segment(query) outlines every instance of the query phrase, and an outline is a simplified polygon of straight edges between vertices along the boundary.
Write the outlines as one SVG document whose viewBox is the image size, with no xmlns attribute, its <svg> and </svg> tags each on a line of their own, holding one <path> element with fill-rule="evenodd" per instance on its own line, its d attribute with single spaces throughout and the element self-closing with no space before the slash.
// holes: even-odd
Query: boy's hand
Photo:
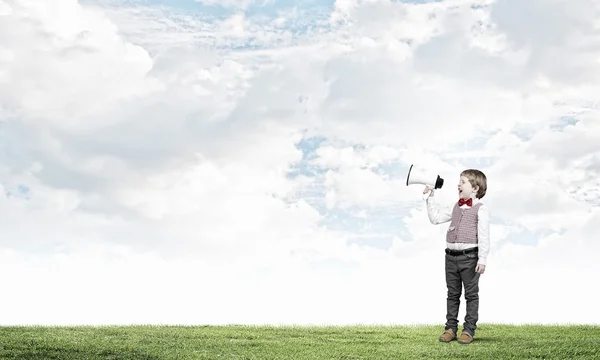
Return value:
<svg viewBox="0 0 600 360">
<path fill-rule="evenodd" d="M 434 195 L 434 191 L 430 186 L 426 186 L 423 191 L 423 195 L 424 194 L 430 193 L 429 197 L 435 196 Z"/>
<path fill-rule="evenodd" d="M 482 264 L 477 264 L 475 271 L 481 274 L 483 274 L 485 272 L 485 268 L 486 266 Z"/>
</svg>

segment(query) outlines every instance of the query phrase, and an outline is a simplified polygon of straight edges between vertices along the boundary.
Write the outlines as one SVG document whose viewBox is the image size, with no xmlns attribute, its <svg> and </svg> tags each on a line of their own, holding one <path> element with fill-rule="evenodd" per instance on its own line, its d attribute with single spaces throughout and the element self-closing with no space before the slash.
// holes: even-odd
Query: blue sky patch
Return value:
<svg viewBox="0 0 600 360">
<path fill-rule="evenodd" d="M 304 138 L 298 143 L 297 148 L 301 150 L 303 154 L 302 160 L 295 165 L 295 169 L 288 174 L 288 177 L 293 179 L 299 176 L 310 176 L 321 175 L 325 173 L 327 169 L 322 169 L 313 167 L 310 162 L 318 156 L 314 152 L 327 140 L 322 137 L 307 137 L 309 138 Z"/>
<path fill-rule="evenodd" d="M 557 131 L 564 131 L 565 128 L 569 126 L 575 126 L 579 121 L 579 120 L 572 116 L 562 116 L 557 122 L 553 123 L 550 127 L 550 129 Z"/>
<path fill-rule="evenodd" d="M 217 4 L 205 4 L 200 1 L 190 0 L 147 0 L 142 2 L 138 1 L 139 4 L 154 6 L 163 6 L 175 9 L 184 12 L 192 14 L 207 15 L 217 18 L 224 18 L 236 13 L 243 13 L 248 17 L 260 17 L 275 18 L 279 16 L 281 12 L 285 12 L 295 10 L 302 13 L 313 12 L 331 12 L 334 7 L 334 0 L 280 0 L 269 2 L 265 4 L 261 1 L 257 1 L 244 9 L 233 6 L 229 6 L 227 1 L 220 2 Z"/>
<path fill-rule="evenodd" d="M 30 197 L 30 188 L 25 185 L 21 184 L 12 189 L 5 187 L 5 196 L 8 197 L 12 197 L 25 199 L 29 199 Z"/>
</svg>

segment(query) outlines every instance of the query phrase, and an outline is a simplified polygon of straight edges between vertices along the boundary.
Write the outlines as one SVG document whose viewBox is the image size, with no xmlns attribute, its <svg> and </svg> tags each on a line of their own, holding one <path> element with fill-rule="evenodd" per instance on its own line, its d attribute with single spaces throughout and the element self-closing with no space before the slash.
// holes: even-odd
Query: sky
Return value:
<svg viewBox="0 0 600 360">
<path fill-rule="evenodd" d="M 445 225 L 430 224 L 420 185 L 405 185 L 411 163 L 437 172 L 446 182 L 434 195 L 438 202 L 452 206 L 461 170 L 480 168 L 488 178 L 488 192 L 482 200 L 491 211 L 491 251 L 480 284 L 480 323 L 600 323 L 597 307 L 600 242 L 600 41 L 599 4 L 592 0 L 579 0 L 576 7 L 560 0 L 457 0 L 433 1 L 349 0 L 172 0 L 53 0 L 0 0 L 0 268 L 4 295 L 0 297 L 1 325 L 208 324 L 340 325 L 347 324 L 444 324 L 446 295 L 444 272 Z M 461 323 L 465 315 L 464 297 L 459 314 Z"/>
</svg>

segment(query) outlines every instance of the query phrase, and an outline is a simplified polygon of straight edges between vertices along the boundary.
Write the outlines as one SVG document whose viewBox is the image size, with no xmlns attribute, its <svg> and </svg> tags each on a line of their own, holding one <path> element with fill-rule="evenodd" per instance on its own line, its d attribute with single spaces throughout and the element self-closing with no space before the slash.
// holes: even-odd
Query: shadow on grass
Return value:
<svg viewBox="0 0 600 360">
<path fill-rule="evenodd" d="M 485 336 L 483 337 L 476 337 L 473 342 L 474 343 L 478 342 L 489 343 L 495 343 L 493 342 L 499 343 L 504 341 L 502 339 L 498 337 L 493 337 Z"/>
<path fill-rule="evenodd" d="M 455 343 L 459 345 L 464 346 L 470 345 L 478 343 L 500 343 L 504 342 L 504 340 L 498 337 L 482 336 L 484 337 L 476 337 L 472 343 L 470 344 L 462 344 L 460 343 L 456 340 L 451 341 L 450 343 Z M 444 342 L 440 342 L 439 340 L 435 340 L 441 344 L 445 344 Z"/>
</svg>

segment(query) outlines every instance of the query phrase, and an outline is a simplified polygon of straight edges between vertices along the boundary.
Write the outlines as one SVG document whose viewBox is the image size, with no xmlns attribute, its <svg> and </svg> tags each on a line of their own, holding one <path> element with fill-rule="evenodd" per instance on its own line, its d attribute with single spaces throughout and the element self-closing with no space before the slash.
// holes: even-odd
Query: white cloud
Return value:
<svg viewBox="0 0 600 360">
<path fill-rule="evenodd" d="M 1 92 L 3 107 L 18 110 L 28 122 L 34 121 L 51 122 L 53 127 L 70 129 L 92 129 L 112 123 L 110 118 L 95 118 L 96 114 L 116 106 L 128 106 L 128 101 L 160 89 L 159 83 L 146 76 L 152 65 L 152 60 L 144 49 L 120 38 L 117 28 L 100 12 L 88 9 L 72 1 L 58 1 L 51 4 L 25 1 L 9 1 L 12 11 L 0 25 L 3 52 L 11 55 L 4 61 L 5 75 Z"/>
<path fill-rule="evenodd" d="M 552 81 L 562 86 L 566 85 L 577 86 L 587 84 L 596 84 L 598 80 L 596 72 L 598 51 L 594 48 L 597 43 L 597 14 L 600 9 L 600 5 L 594 0 L 583 0 L 575 7 L 570 2 L 562 0 L 553 0 L 547 1 L 537 0 L 524 3 L 517 0 L 498 0 L 493 4 L 490 19 L 495 23 L 497 31 L 502 33 L 512 48 L 526 49 L 528 53 L 528 58 L 523 70 L 531 76 L 536 76 L 541 73 Z M 513 11 L 518 6 L 520 11 Z M 552 27 L 547 26 L 554 23 Z"/>
<path fill-rule="evenodd" d="M 235 14 L 224 20 L 220 25 L 220 30 L 222 35 L 226 37 L 227 36 L 231 36 L 236 37 L 243 38 L 245 34 L 245 25 L 246 27 L 244 16 L 243 14 Z"/>
<path fill-rule="evenodd" d="M 492 212 L 492 250 L 481 286 L 482 322 L 600 322 L 592 311 L 596 294 L 588 275 L 600 271 L 596 261 L 600 197 L 597 95 L 598 51 L 591 0 L 576 10 L 561 2 L 530 2 L 523 11 L 510 1 L 452 1 L 415 4 L 381 1 L 337 1 L 329 13 L 297 7 L 262 16 L 245 12 L 251 2 L 235 1 L 220 4 L 231 11 L 223 19 L 164 7 L 103 1 L 92 5 L 63 0 L 50 4 L 20 0 L 0 0 L 0 76 L 0 190 L 0 271 L 11 274 L 4 286 L 14 296 L 1 298 L 0 307 L 10 309 L 2 323 L 443 323 L 445 312 L 443 257 L 445 227 L 429 224 L 418 185 L 407 187 L 404 180 L 410 163 L 435 169 L 446 181 L 435 197 L 442 203 L 455 202 L 458 175 L 463 168 L 480 167 L 489 177 L 489 190 L 484 200 Z M 579 306 L 563 314 L 546 312 L 572 301 L 572 293 L 578 293 Z M 528 230 L 540 238 L 526 245 L 518 240 Z M 528 18 L 528 28 L 512 20 L 514 14 Z M 325 139 L 320 143 L 299 146 L 312 137 Z M 560 30 L 555 37 L 546 37 L 547 26 Z M 39 304 L 39 294 L 53 294 Z"/>
</svg>

